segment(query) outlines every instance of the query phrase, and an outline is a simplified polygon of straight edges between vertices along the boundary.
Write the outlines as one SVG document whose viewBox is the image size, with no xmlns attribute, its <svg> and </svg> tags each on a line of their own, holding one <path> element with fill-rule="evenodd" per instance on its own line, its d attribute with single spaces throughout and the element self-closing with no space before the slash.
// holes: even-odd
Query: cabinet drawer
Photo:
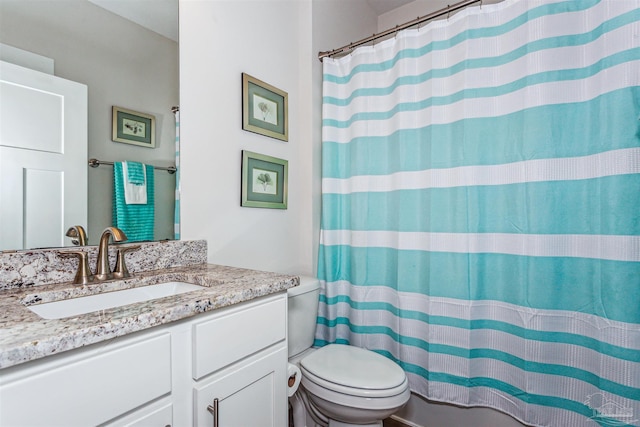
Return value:
<svg viewBox="0 0 640 427">
<path fill-rule="evenodd" d="M 193 325 L 193 378 L 197 380 L 228 365 L 286 338 L 286 293 L 259 301 L 240 305 L 207 321 Z"/>
<path fill-rule="evenodd" d="M 0 387 L 0 426 L 86 426 L 100 424 L 146 403 L 171 391 L 171 343 L 170 334 L 166 333 L 149 338 L 120 341 L 116 340 L 86 352 L 80 357 L 36 365 L 33 369 L 24 369 L 18 377 L 4 382 Z"/>
</svg>

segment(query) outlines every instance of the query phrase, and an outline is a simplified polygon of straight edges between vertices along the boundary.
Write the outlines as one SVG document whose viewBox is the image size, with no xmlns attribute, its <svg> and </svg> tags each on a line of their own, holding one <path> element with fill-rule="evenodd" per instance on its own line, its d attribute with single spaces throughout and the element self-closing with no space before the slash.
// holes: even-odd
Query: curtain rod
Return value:
<svg viewBox="0 0 640 427">
<path fill-rule="evenodd" d="M 330 51 L 320 52 L 318 54 L 318 59 L 322 61 L 324 57 L 330 57 L 334 55 L 347 52 L 367 43 L 397 32 L 420 24 L 426 21 L 451 13 L 475 3 L 482 2 L 482 0 L 464 0 L 457 3 L 453 4 L 424 16 L 420 17 L 379 33 L 376 33 L 371 36 Z"/>
<path fill-rule="evenodd" d="M 96 168 L 101 165 L 114 165 L 114 162 L 104 161 L 93 158 L 92 158 L 88 160 L 89 167 L 90 166 Z M 157 170 L 165 170 L 170 174 L 174 174 L 177 170 L 175 166 L 164 167 L 158 166 L 152 166 Z"/>
</svg>

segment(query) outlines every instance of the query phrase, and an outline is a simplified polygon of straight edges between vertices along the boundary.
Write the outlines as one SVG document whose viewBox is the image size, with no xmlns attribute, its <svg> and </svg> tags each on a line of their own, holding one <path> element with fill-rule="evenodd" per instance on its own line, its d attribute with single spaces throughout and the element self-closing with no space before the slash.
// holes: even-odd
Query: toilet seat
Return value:
<svg viewBox="0 0 640 427">
<path fill-rule="evenodd" d="M 408 389 L 408 381 L 404 372 L 398 365 L 383 356 L 371 351 L 352 346 L 332 344 L 319 349 L 300 360 L 300 367 L 303 374 L 302 376 L 307 388 L 317 386 L 327 391 L 360 398 L 387 398 L 405 394 Z"/>
<path fill-rule="evenodd" d="M 355 398 L 376 399 L 381 399 L 390 398 L 402 394 L 409 389 L 408 380 L 406 380 L 398 386 L 392 388 L 375 390 L 356 388 L 330 382 L 323 379 L 312 374 L 308 371 L 302 368 L 302 384 L 309 390 L 318 388 L 330 393 L 336 393 Z"/>
</svg>

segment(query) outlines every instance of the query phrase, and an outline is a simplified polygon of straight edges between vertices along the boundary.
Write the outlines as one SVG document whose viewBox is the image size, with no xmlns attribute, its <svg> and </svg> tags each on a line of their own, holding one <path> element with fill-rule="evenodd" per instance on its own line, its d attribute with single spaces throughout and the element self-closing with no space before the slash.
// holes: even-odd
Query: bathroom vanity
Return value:
<svg viewBox="0 0 640 427">
<path fill-rule="evenodd" d="M 67 282 L 0 291 L 0 307 L 3 311 L 0 340 L 0 426 L 103 425 L 126 426 L 212 426 L 216 418 L 219 426 L 232 425 L 282 426 L 287 424 L 286 368 L 287 364 L 287 289 L 299 283 L 299 277 L 205 264 L 196 264 L 136 272 L 131 279 L 103 283 L 95 291 L 89 286 L 74 286 Z M 202 289 L 162 298 L 60 319 L 43 319 L 28 309 L 29 304 L 98 292 L 144 286 L 169 281 L 180 281 L 199 285 Z"/>
</svg>

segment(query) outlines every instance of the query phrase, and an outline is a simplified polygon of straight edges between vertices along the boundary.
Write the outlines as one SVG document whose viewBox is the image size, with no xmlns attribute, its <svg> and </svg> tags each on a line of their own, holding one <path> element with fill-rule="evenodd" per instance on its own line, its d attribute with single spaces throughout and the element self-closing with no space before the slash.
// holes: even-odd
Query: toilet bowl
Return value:
<svg viewBox="0 0 640 427">
<path fill-rule="evenodd" d="M 340 421 L 340 425 L 381 426 L 382 420 L 394 413 L 408 401 L 410 394 L 408 383 L 405 373 L 397 364 L 374 352 L 351 346 L 331 344 L 318 350 L 300 361 L 302 376 L 301 382 L 312 404 L 330 419 L 329 426 L 338 425 L 334 421 Z"/>
<path fill-rule="evenodd" d="M 394 413 L 408 401 L 410 394 L 407 378 L 403 370 L 394 362 L 372 351 L 347 345 L 333 344 L 317 349 L 311 348 L 315 331 L 315 324 L 319 291 L 319 282 L 314 278 L 301 277 L 301 285 L 289 290 L 289 362 L 299 367 L 302 374 L 299 388 L 289 400 L 293 411 L 294 427 L 315 427 L 382 426 L 382 420 Z"/>
</svg>

